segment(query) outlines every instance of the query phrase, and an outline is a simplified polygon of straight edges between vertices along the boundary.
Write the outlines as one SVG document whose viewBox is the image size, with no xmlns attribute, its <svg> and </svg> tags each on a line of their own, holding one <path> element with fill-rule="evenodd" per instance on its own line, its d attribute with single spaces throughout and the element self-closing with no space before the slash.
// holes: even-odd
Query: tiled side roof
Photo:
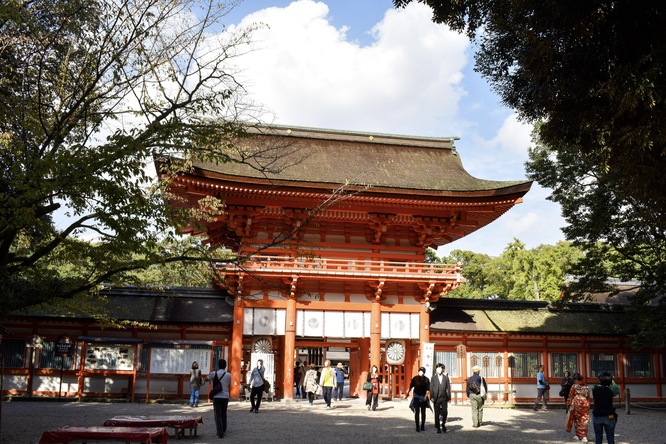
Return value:
<svg viewBox="0 0 666 444">
<path fill-rule="evenodd" d="M 107 300 L 101 306 L 105 311 L 118 319 L 143 322 L 182 324 L 224 324 L 233 322 L 233 307 L 226 302 L 226 293 L 220 290 L 204 288 L 188 288 L 180 287 L 161 290 L 130 287 L 105 289 L 101 293 Z M 80 314 L 42 308 L 36 309 L 29 308 L 13 314 L 19 316 L 57 318 L 81 318 Z"/>
<path fill-rule="evenodd" d="M 432 191 L 450 195 L 459 193 L 480 192 L 484 195 L 504 194 L 497 190 L 521 188 L 526 192 L 532 183 L 524 180 L 512 181 L 497 181 L 478 179 L 472 176 L 465 170 L 452 138 L 430 138 L 397 136 L 378 134 L 281 127 L 272 127 L 264 130 L 255 130 L 253 136 L 239 141 L 239 146 L 244 146 L 249 151 L 275 146 L 282 146 L 291 154 L 279 162 L 295 164 L 277 172 L 262 172 L 246 164 L 234 163 L 214 164 L 201 162 L 194 165 L 202 171 L 275 183 L 292 182 L 311 186 L 315 184 L 324 185 L 354 184 L 371 186 L 376 191 L 381 188 Z"/>
<path fill-rule="evenodd" d="M 551 307 L 547 302 L 541 302 L 509 301 L 484 301 L 466 300 L 462 303 L 457 304 L 445 299 L 437 303 L 437 308 L 431 315 L 431 331 L 503 332 L 510 333 L 541 334 L 607 335 L 621 335 L 626 333 L 623 329 L 626 319 L 623 307 L 605 304 L 572 304 L 560 309 Z"/>
</svg>

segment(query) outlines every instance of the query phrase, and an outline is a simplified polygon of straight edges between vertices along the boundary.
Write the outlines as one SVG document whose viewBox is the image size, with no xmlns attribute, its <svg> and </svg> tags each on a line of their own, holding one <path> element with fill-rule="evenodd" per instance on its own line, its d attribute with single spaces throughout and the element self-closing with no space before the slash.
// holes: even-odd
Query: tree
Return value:
<svg viewBox="0 0 666 444">
<path fill-rule="evenodd" d="M 656 301 L 663 303 L 666 290 L 666 168 L 666 78 L 666 3 L 649 1 L 605 0 L 594 2 L 568 2 L 463 0 L 452 2 L 418 0 L 433 8 L 433 20 L 467 34 L 477 45 L 475 69 L 487 79 L 505 104 L 513 108 L 523 120 L 535 123 L 535 147 L 527 165 L 528 177 L 553 190 L 550 199 L 561 204 L 564 216 L 569 225 L 565 230 L 566 239 L 585 250 L 587 259 L 577 268 L 581 278 L 571 294 L 579 297 L 586 292 L 607 289 L 608 276 L 635 279 L 642 281 L 640 293 L 635 300 L 638 306 Z M 393 0 L 398 8 L 414 0 Z M 658 306 L 666 314 L 666 306 Z M 666 330 L 656 336 L 666 336 Z"/>
<path fill-rule="evenodd" d="M 567 275 L 571 269 L 582 257 L 582 251 L 567 242 L 559 242 L 555 245 L 541 245 L 534 249 L 528 250 L 517 238 L 508 244 L 500 257 L 493 257 L 468 251 L 454 250 L 446 261 L 452 258 L 461 262 L 463 275 L 466 280 L 466 284 L 451 292 L 450 297 L 469 298 L 523 300 L 539 300 L 558 301 L 565 287 Z"/>
<path fill-rule="evenodd" d="M 69 297 L 95 288 L 105 282 L 122 282 L 133 277 L 131 273 L 154 264 L 178 261 L 209 261 L 206 248 L 172 248 L 177 237 L 173 225 L 186 223 L 191 216 L 185 212 L 168 212 L 161 194 L 166 188 L 149 169 L 154 159 L 165 155 L 183 160 L 170 163 L 175 168 L 186 168 L 192 158 L 214 162 L 242 161 L 251 163 L 255 168 L 277 171 L 284 167 L 279 150 L 263 149 L 255 153 L 236 150 L 234 141 L 243 136 L 245 125 L 255 117 L 253 105 L 244 99 L 243 90 L 234 77 L 233 59 L 250 50 L 253 27 L 220 34 L 212 32 L 235 2 L 223 6 L 191 0 L 38 0 L 29 2 L 11 0 L 0 5 L 0 292 L 3 298 L 0 313 L 52 297 Z M 202 200 L 197 216 L 202 217 L 221 211 L 219 204 Z M 77 266 L 58 266 L 68 262 Z"/>
</svg>

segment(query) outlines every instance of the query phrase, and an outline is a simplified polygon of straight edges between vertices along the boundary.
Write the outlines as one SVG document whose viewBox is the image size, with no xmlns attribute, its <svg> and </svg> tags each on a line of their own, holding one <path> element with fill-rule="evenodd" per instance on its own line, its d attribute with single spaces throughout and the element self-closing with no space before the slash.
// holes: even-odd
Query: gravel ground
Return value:
<svg viewBox="0 0 666 444">
<path fill-rule="evenodd" d="M 263 402 L 259 414 L 249 413 L 249 402 L 230 402 L 228 417 L 228 430 L 223 441 L 235 443 L 290 443 L 298 442 L 393 443 L 416 439 L 424 443 L 448 441 L 459 443 L 480 443 L 486 441 L 496 443 L 573 443 L 573 433 L 569 434 L 564 430 L 564 409 L 552 409 L 547 412 L 536 412 L 525 408 L 505 409 L 486 406 L 483 424 L 479 429 L 472 428 L 470 407 L 466 405 L 450 405 L 447 424 L 448 434 L 435 434 L 433 414 L 428 410 L 425 432 L 415 433 L 413 416 L 406 400 L 381 401 L 376 412 L 368 412 L 362 399 L 346 399 L 339 402 L 334 401 L 332 410 L 326 410 L 323 400 L 317 400 L 312 408 L 306 401 Z M 68 425 L 101 425 L 106 419 L 118 415 L 202 415 L 205 423 L 200 425 L 196 438 L 182 437 L 179 442 L 207 443 L 220 442 L 215 433 L 212 405 L 205 404 L 196 408 L 190 408 L 184 403 L 153 403 L 26 401 L 3 401 L 0 421 L 1 444 L 36 444 L 43 430 Z M 634 408 L 630 416 L 621 411 L 615 436 L 617 444 L 666 444 L 666 412 L 662 410 L 649 410 Z M 589 442 L 594 442 L 594 431 L 590 423 L 588 435 Z M 171 435 L 170 442 L 176 441 Z"/>
</svg>

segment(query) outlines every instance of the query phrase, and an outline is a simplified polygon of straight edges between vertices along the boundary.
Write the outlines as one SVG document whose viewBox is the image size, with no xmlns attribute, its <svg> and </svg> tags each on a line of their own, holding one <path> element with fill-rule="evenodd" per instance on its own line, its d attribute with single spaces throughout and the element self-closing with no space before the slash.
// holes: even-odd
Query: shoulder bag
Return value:
<svg viewBox="0 0 666 444">
<path fill-rule="evenodd" d="M 363 384 L 363 390 L 367 391 L 371 391 L 373 388 L 373 383 L 368 381 Z"/>
<path fill-rule="evenodd" d="M 221 392 L 222 388 L 221 380 L 222 379 L 218 378 L 218 375 L 216 370 L 210 391 L 208 396 L 210 400 L 212 400 L 214 396 Z M 223 375 L 227 372 L 223 372 L 222 376 L 225 376 Z"/>
</svg>

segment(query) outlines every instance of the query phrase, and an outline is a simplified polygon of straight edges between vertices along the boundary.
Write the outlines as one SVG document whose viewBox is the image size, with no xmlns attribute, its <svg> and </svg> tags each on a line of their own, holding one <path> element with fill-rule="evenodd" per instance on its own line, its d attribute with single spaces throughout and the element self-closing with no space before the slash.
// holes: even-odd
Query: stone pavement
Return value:
<svg viewBox="0 0 666 444">
<path fill-rule="evenodd" d="M 187 407 L 186 402 L 154 403 L 29 401 L 3 401 L 0 431 L 2 444 L 36 444 L 43 430 L 66 425 L 100 425 L 108 418 L 118 415 L 181 415 L 196 414 L 204 416 L 204 424 L 199 427 L 197 436 L 191 439 L 186 436 L 177 441 L 200 444 L 225 442 L 236 443 L 286 443 L 307 442 L 380 443 L 385 444 L 412 441 L 427 443 L 444 442 L 467 443 L 573 443 L 573 435 L 564 431 L 564 409 L 552 409 L 547 412 L 536 412 L 530 409 L 506 409 L 486 407 L 482 426 L 478 429 L 472 428 L 470 407 L 466 405 L 450 405 L 447 424 L 448 434 L 436 434 L 432 412 L 427 411 L 426 431 L 416 433 L 408 400 L 382 401 L 375 412 L 367 411 L 363 400 L 349 398 L 339 402 L 334 401 L 332 410 L 326 410 L 323 400 L 316 400 L 314 407 L 303 401 L 285 401 L 263 402 L 259 414 L 250 413 L 250 402 L 234 401 L 229 404 L 228 431 L 223 440 L 216 439 L 212 406 L 204 403 L 197 408 Z M 630 416 L 621 411 L 615 437 L 617 444 L 666 444 L 666 412 L 662 410 L 648 410 L 633 408 Z M 588 435 L 590 442 L 594 442 L 594 431 L 590 423 Z M 169 442 L 176 442 L 172 435 Z"/>
</svg>

